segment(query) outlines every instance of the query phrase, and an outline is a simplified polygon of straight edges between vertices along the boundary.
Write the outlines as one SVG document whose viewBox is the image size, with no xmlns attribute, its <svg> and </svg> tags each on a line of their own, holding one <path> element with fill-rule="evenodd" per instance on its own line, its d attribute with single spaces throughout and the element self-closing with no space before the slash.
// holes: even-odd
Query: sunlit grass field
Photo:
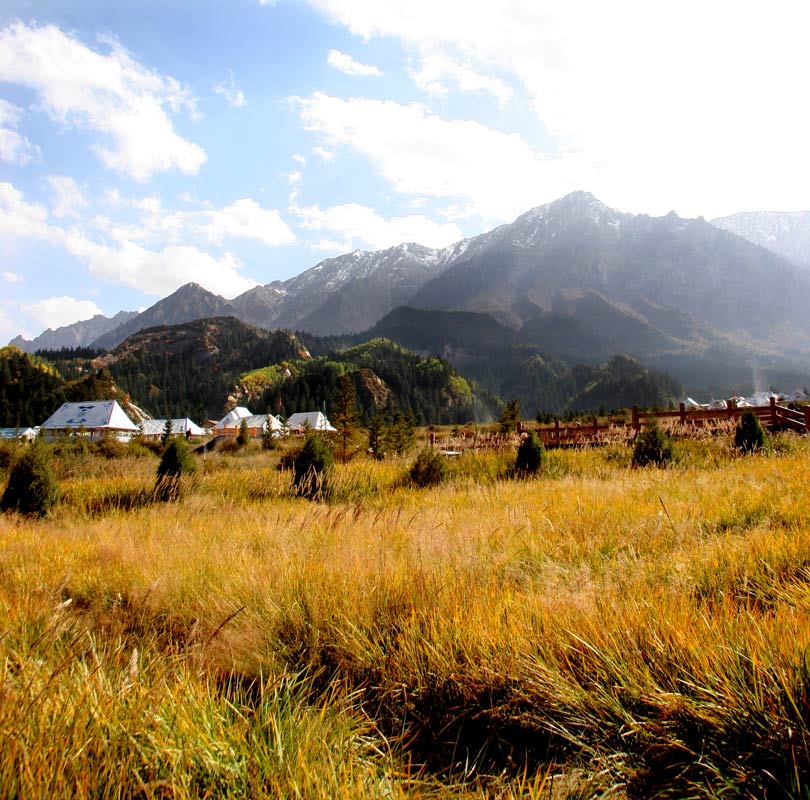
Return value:
<svg viewBox="0 0 810 800">
<path fill-rule="evenodd" d="M 768 452 L 740 458 L 725 434 L 677 444 L 678 463 L 665 469 L 633 469 L 625 446 L 551 452 L 544 474 L 526 481 L 509 478 L 514 450 L 455 458 L 446 481 L 433 490 L 408 485 L 408 459 L 377 462 L 361 456 L 336 467 L 328 503 L 293 496 L 289 471 L 277 470 L 278 452 L 209 453 L 187 481 L 180 503 L 151 503 L 157 457 L 66 456 L 55 461 L 63 502 L 43 521 L 0 514 L 0 791 L 4 797 L 270 797 L 323 798 L 810 797 L 810 441 L 785 435 Z"/>
</svg>

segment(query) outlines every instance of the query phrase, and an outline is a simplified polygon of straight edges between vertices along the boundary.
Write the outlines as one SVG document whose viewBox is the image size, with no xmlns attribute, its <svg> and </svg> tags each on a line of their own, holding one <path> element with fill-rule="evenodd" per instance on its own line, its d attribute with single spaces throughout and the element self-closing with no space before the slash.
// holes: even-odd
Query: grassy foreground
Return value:
<svg viewBox="0 0 810 800">
<path fill-rule="evenodd" d="M 553 453 L 544 476 L 528 482 L 504 479 L 510 455 L 471 456 L 453 464 L 448 482 L 428 491 L 405 486 L 406 462 L 355 461 L 338 467 L 329 504 L 293 497 L 273 454 L 208 455 L 177 504 L 148 503 L 156 459 L 77 456 L 56 462 L 64 502 L 45 521 L 0 515 L 0 782 L 3 797 L 284 797 L 319 798 L 810 797 L 810 442 L 791 438 L 770 454 L 736 458 L 726 439 L 679 443 L 680 463 L 667 469 L 632 470 L 625 448 Z"/>
</svg>

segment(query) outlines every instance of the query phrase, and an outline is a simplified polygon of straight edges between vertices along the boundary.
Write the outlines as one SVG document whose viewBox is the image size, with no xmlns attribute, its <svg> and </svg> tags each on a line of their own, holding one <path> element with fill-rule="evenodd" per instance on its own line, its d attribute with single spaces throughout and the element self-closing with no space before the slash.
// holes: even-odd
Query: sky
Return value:
<svg viewBox="0 0 810 800">
<path fill-rule="evenodd" d="M 4 0 L 0 14 L 0 342 L 104 314 L 145 308 L 191 280 L 229 299 L 256 285 L 290 278 L 326 258 L 357 249 L 376 250 L 411 241 L 438 248 L 489 229 L 575 190 L 588 190 L 609 206 L 631 213 L 711 218 L 745 210 L 810 210 L 810 110 L 805 83 L 810 72 L 810 5 L 801 0 L 678 0 L 498 0 L 137 0 Z"/>
</svg>

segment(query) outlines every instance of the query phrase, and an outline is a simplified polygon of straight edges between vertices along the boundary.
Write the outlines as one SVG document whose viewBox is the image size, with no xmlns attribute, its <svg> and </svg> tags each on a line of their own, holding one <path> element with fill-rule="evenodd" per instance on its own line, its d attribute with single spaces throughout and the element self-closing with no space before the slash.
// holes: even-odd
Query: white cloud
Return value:
<svg viewBox="0 0 810 800">
<path fill-rule="evenodd" d="M 257 240 L 269 246 L 287 245 L 295 242 L 295 236 L 281 218 L 277 209 L 269 210 L 263 208 L 255 201 L 247 197 L 217 211 L 201 212 L 210 221 L 201 228 L 203 234 L 211 242 L 220 243 L 224 237 L 233 237 Z"/>
<path fill-rule="evenodd" d="M 312 150 L 313 154 L 323 161 L 326 162 L 332 161 L 335 157 L 335 153 L 320 146 L 315 146 Z"/>
<path fill-rule="evenodd" d="M 23 166 L 31 161 L 39 158 L 41 154 L 39 148 L 31 143 L 27 138 L 17 132 L 17 128 L 22 118 L 22 109 L 0 98 L 0 160 L 10 163 Z"/>
<path fill-rule="evenodd" d="M 400 194 L 446 199 L 454 202 L 454 217 L 477 215 L 489 219 L 508 219 L 537 204 L 541 192 L 552 190 L 558 196 L 574 188 L 556 174 L 555 166 L 541 153 L 535 152 L 520 136 L 496 131 L 478 122 L 465 120 L 445 120 L 417 104 L 406 105 L 363 98 L 341 99 L 318 93 L 299 101 L 305 128 L 320 133 L 331 146 L 348 146 L 369 158 L 378 173 Z"/>
<path fill-rule="evenodd" d="M 88 202 L 82 190 L 71 177 L 58 175 L 47 176 L 45 180 L 50 189 L 53 199 L 52 212 L 57 218 L 72 217 L 77 218 L 81 217 L 81 209 L 87 206 Z"/>
<path fill-rule="evenodd" d="M 240 265 L 233 255 L 227 254 L 218 259 L 190 245 L 164 247 L 161 251 L 148 250 L 133 242 L 127 241 L 117 248 L 100 245 L 85 238 L 76 231 L 71 231 L 67 237 L 66 244 L 69 251 L 84 264 L 95 275 L 106 280 L 121 283 L 153 296 L 166 296 L 188 282 L 197 282 L 209 290 L 229 298 L 237 295 L 256 285 L 256 282 L 240 274 Z"/>
<path fill-rule="evenodd" d="M 240 108 L 245 106 L 247 102 L 243 92 L 236 83 L 233 71 L 228 69 L 229 76 L 227 80 L 213 86 L 212 88 L 215 94 L 224 97 L 230 106 L 236 108 Z"/>
<path fill-rule="evenodd" d="M 38 239 L 57 241 L 61 238 L 62 232 L 60 228 L 56 228 L 48 224 L 48 212 L 43 206 L 25 201 L 21 192 L 8 182 L 0 182 L 0 237 L 10 237 Z"/>
<path fill-rule="evenodd" d="M 327 61 L 328 65 L 345 74 L 354 77 L 380 77 L 383 73 L 376 67 L 371 65 L 367 65 L 357 61 L 349 55 L 333 49 L 328 52 Z"/>
<path fill-rule="evenodd" d="M 4 280 L 8 283 L 13 284 L 21 283 L 23 279 L 22 276 L 17 273 L 7 270 L 2 272 L 2 276 Z"/>
<path fill-rule="evenodd" d="M 294 160 L 302 166 L 306 165 L 307 161 L 306 157 L 300 153 L 294 153 L 292 156 L 293 160 Z"/>
<path fill-rule="evenodd" d="M 513 95 L 513 88 L 500 78 L 483 74 L 475 70 L 469 63 L 456 60 L 441 52 L 436 51 L 421 54 L 419 69 L 410 70 L 411 75 L 419 88 L 433 95 L 443 96 L 449 93 L 447 82 L 453 82 L 459 91 L 490 93 L 502 106 L 510 101 Z"/>
<path fill-rule="evenodd" d="M 35 320 L 44 328 L 56 328 L 74 323 L 78 321 L 90 319 L 94 316 L 103 312 L 92 300 L 78 300 L 69 296 L 56 296 L 42 299 L 34 303 L 21 303 L 20 308 L 23 312 Z"/>
<path fill-rule="evenodd" d="M 423 215 L 412 215 L 385 219 L 372 208 L 353 203 L 334 206 L 321 211 L 317 205 L 296 209 L 303 228 L 343 237 L 340 241 L 330 240 L 316 244 L 317 249 L 335 249 L 345 252 L 360 247 L 375 249 L 383 249 L 407 242 L 413 242 L 436 248 L 444 247 L 463 238 L 463 232 L 453 223 L 438 224 Z"/>
<path fill-rule="evenodd" d="M 528 96 L 547 150 L 557 163 L 554 172 L 599 195 L 604 201 L 628 210 L 662 214 L 674 207 L 679 213 L 711 216 L 746 208 L 810 208 L 810 162 L 805 153 L 810 134 L 810 107 L 802 102 L 810 61 L 805 39 L 810 23 L 810 4 L 790 1 L 767 8 L 753 2 L 683 0 L 675 9 L 645 0 L 610 3 L 594 0 L 538 3 L 533 0 L 504 0 L 497 5 L 465 0 L 393 0 L 378 4 L 365 0 L 308 0 L 332 20 L 364 38 L 397 37 L 416 58 L 423 57 L 424 82 L 447 86 L 447 74 L 431 78 L 431 59 L 453 58 L 479 76 L 512 77 Z M 542 182 L 536 186 L 537 201 L 552 199 L 556 190 Z"/>
<path fill-rule="evenodd" d="M 168 244 L 182 244 L 202 238 L 209 243 L 219 245 L 227 238 L 238 238 L 255 240 L 269 246 L 291 245 L 295 240 L 295 235 L 281 218 L 279 210 L 262 208 L 255 200 L 244 198 L 219 209 L 198 208 L 175 211 L 164 207 L 158 195 L 127 199 L 119 196 L 118 203 L 121 207 L 132 209 L 138 213 L 125 222 L 117 222 L 105 216 L 96 216 L 92 223 L 119 245 L 129 242 L 158 246 Z M 187 203 L 197 203 L 191 196 L 184 198 Z"/>
<path fill-rule="evenodd" d="M 175 80 L 146 69 L 115 41 L 101 40 L 110 49 L 107 54 L 96 52 L 52 25 L 37 28 L 18 21 L 0 31 L 0 80 L 28 87 L 38 92 L 41 99 L 41 109 L 57 122 L 100 132 L 104 137 L 94 147 L 105 166 L 144 181 L 157 171 L 176 169 L 188 174 L 195 174 L 206 160 L 206 155 L 199 146 L 182 138 L 175 130 L 166 109 L 176 112 L 184 108 L 193 116 L 197 114 L 194 97 Z"/>
</svg>

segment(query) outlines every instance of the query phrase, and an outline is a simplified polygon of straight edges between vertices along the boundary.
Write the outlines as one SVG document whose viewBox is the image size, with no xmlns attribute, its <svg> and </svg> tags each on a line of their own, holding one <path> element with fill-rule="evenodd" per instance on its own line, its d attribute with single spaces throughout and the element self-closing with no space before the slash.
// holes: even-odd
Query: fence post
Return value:
<svg viewBox="0 0 810 800">
<path fill-rule="evenodd" d="M 634 430 L 638 433 L 640 431 L 639 408 L 637 404 L 632 407 L 632 426 Z"/>
<path fill-rule="evenodd" d="M 771 419 L 771 425 L 774 430 L 777 428 L 778 423 L 776 403 L 776 399 L 772 396 L 770 399 Z"/>
<path fill-rule="evenodd" d="M 805 427 L 808 433 L 810 433 L 810 406 L 805 406 L 803 409 Z"/>
<path fill-rule="evenodd" d="M 560 424 L 559 419 L 555 419 L 554 430 L 554 437 L 557 443 L 560 444 Z"/>
<path fill-rule="evenodd" d="M 681 402 L 679 405 L 679 412 L 680 424 L 685 426 L 686 420 L 686 416 L 685 403 Z"/>
</svg>

